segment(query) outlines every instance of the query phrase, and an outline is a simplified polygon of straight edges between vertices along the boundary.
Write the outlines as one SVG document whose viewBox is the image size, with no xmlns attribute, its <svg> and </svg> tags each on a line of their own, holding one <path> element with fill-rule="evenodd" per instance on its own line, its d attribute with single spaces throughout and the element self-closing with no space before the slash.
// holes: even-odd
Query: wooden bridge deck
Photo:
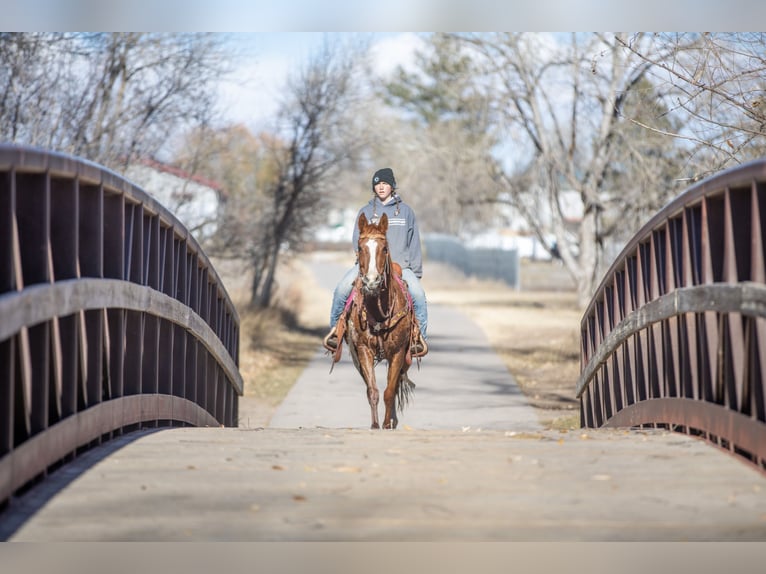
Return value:
<svg viewBox="0 0 766 574">
<path fill-rule="evenodd" d="M 621 541 L 766 540 L 766 479 L 755 471 L 704 442 L 668 432 L 591 431 L 586 433 L 475 431 L 418 431 L 376 432 L 354 429 L 176 429 L 142 434 L 81 473 L 85 457 L 56 479 L 64 487 L 9 538 L 18 541 L 479 541 Z"/>
<path fill-rule="evenodd" d="M 6 539 L 24 541 L 86 540 L 337 541 L 473 541 L 540 540 L 575 541 L 766 540 L 766 475 L 707 443 L 668 431 L 584 430 L 565 433 L 541 430 L 530 407 L 476 326 L 454 310 L 434 306 L 431 315 L 432 351 L 412 376 L 417 385 L 414 403 L 403 412 L 398 431 L 371 431 L 362 383 L 349 363 L 341 362 L 330 375 L 329 360 L 319 352 L 266 428 L 183 428 L 135 433 L 87 453 L 15 501 L 1 519 L 0 533 Z"/>
</svg>

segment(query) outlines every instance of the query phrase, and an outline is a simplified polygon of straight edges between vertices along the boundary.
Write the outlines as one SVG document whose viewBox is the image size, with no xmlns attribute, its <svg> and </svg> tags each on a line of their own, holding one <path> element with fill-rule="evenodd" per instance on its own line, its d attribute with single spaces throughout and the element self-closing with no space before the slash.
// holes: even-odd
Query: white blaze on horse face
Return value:
<svg viewBox="0 0 766 574">
<path fill-rule="evenodd" d="M 373 239 L 369 239 L 366 243 L 366 246 L 369 253 L 369 263 L 367 272 L 363 280 L 365 286 L 374 288 L 379 281 L 380 273 L 377 268 L 376 257 L 378 245 L 377 241 Z"/>
</svg>

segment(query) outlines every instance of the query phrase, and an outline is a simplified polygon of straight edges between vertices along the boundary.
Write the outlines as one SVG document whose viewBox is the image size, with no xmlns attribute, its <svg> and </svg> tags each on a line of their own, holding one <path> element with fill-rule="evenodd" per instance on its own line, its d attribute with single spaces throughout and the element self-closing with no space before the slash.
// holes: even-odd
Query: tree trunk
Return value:
<svg viewBox="0 0 766 574">
<path fill-rule="evenodd" d="M 595 286 L 597 270 L 599 265 L 601 247 L 598 241 L 598 210 L 593 207 L 587 209 L 582 219 L 580 229 L 579 254 L 576 260 L 577 264 L 576 280 L 579 307 L 583 309 L 589 304 Z"/>
<path fill-rule="evenodd" d="M 262 280 L 258 290 L 253 292 L 252 305 L 257 308 L 261 309 L 269 307 L 271 303 L 272 295 L 279 255 L 279 249 L 277 245 L 268 256 L 268 263 L 266 267 L 265 272 L 262 276 Z"/>
</svg>

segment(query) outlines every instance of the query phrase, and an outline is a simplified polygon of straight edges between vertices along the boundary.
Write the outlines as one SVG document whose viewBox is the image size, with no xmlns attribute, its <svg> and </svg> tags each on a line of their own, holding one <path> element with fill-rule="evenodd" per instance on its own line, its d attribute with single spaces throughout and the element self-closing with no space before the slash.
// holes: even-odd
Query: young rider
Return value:
<svg viewBox="0 0 766 574">
<path fill-rule="evenodd" d="M 422 275 L 422 264 L 421 245 L 418 226 L 414 212 L 401 198 L 396 192 L 396 182 L 392 168 L 382 168 L 375 172 L 372 179 L 373 198 L 359 210 L 356 219 L 357 223 L 360 214 L 364 213 L 369 221 L 376 224 L 384 212 L 388 218 L 388 230 L 386 235 L 392 260 L 401 266 L 403 279 L 407 284 L 413 303 L 415 315 L 419 324 L 419 330 L 412 351 L 413 357 L 422 357 L 429 351 L 426 342 L 427 323 L 427 303 L 425 293 L 420 282 Z M 354 282 L 359 273 L 358 260 L 354 267 L 348 270 L 334 290 L 330 318 L 331 330 L 322 342 L 329 351 L 335 351 L 338 346 L 336 327 L 337 322 L 343 312 L 345 304 L 352 290 Z M 354 229 L 352 244 L 356 252 L 359 234 L 358 222 Z"/>
</svg>

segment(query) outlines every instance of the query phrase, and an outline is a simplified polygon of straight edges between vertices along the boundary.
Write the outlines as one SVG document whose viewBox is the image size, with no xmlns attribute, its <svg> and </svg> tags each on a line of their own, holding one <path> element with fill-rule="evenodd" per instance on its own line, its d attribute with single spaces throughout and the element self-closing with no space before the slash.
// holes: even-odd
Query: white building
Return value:
<svg viewBox="0 0 766 574">
<path fill-rule="evenodd" d="M 150 194 L 179 219 L 200 243 L 214 234 L 218 225 L 219 208 L 223 191 L 222 186 L 210 180 L 189 174 L 178 168 L 153 160 L 142 160 L 141 163 L 131 166 L 125 173 L 126 177 Z"/>
</svg>

